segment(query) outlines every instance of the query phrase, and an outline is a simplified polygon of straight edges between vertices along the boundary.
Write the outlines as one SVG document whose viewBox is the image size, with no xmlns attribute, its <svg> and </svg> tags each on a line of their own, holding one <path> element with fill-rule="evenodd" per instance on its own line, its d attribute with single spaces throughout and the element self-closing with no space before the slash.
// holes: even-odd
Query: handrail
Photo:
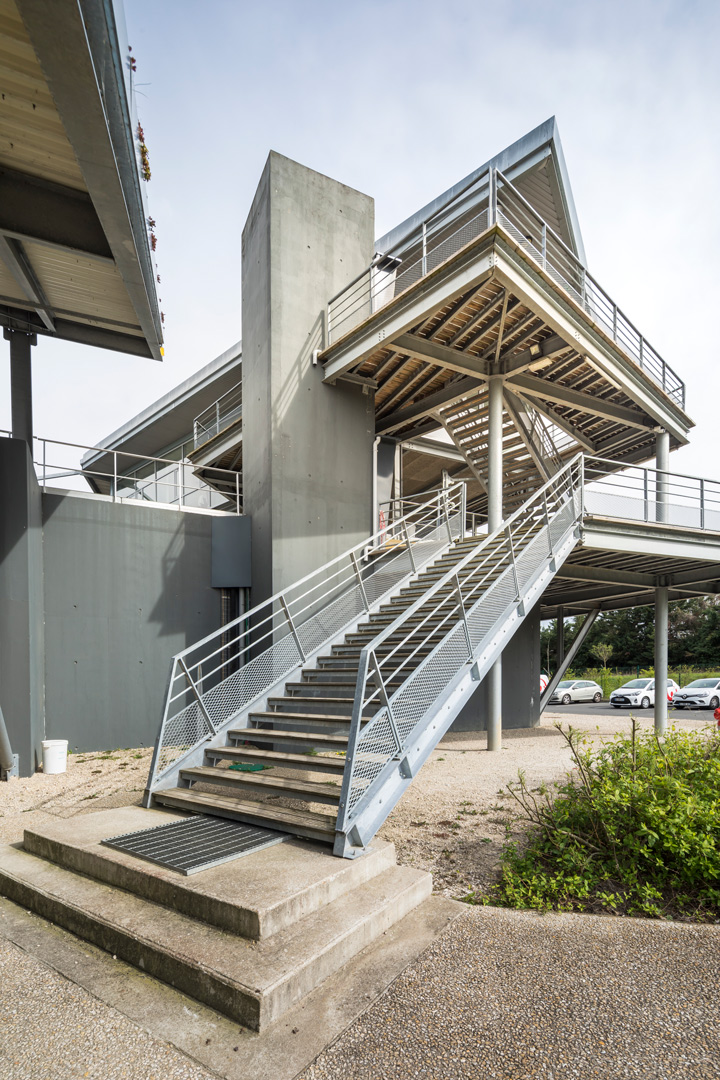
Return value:
<svg viewBox="0 0 720 1080">
<path fill-rule="evenodd" d="M 168 505 L 176 505 L 182 509 L 196 505 L 198 501 L 205 499 L 212 503 L 214 496 L 219 500 L 219 505 L 208 507 L 220 510 L 226 509 L 225 504 L 229 503 L 233 513 L 242 514 L 240 475 L 237 471 L 212 467 L 215 489 L 196 477 L 196 483 L 187 483 L 187 474 L 194 476 L 192 464 L 185 459 L 164 458 L 117 449 L 85 445 L 35 436 L 33 441 L 39 445 L 33 456 L 38 482 L 43 488 L 52 480 L 75 476 L 87 480 L 95 478 L 108 484 L 112 501 L 129 501 L 143 499 Z M 69 448 L 73 450 L 89 451 L 111 458 L 112 470 L 70 465 L 52 460 L 47 454 L 50 446 Z M 154 465 L 154 475 L 140 478 L 134 471 L 122 471 L 122 464 L 126 458 L 143 465 Z M 147 493 L 154 489 L 155 494 L 164 493 L 167 488 L 170 497 L 165 499 L 151 499 Z M 159 465 L 167 475 L 159 475 Z M 61 470 L 50 475 L 48 470 Z"/>
<path fill-rule="evenodd" d="M 617 346 L 680 406 L 685 408 L 685 385 L 608 294 L 589 273 L 580 259 L 499 169 L 482 174 L 430 215 L 384 254 L 416 252 L 415 260 L 387 272 L 377 269 L 379 253 L 366 268 L 328 301 L 325 319 L 328 346 L 464 248 L 495 228 L 500 229 L 582 308 L 587 317 L 603 329 Z M 467 199 L 467 191 L 474 186 L 479 187 L 473 201 Z"/>
<path fill-rule="evenodd" d="M 193 419 L 193 437 L 195 450 L 221 431 L 225 427 L 242 417 L 242 381 L 232 387 Z"/>
<path fill-rule="evenodd" d="M 465 519 L 465 485 L 461 481 L 436 493 L 435 497 L 411 509 L 404 517 L 384 527 L 318 568 L 172 657 L 171 674 L 148 786 L 150 790 L 187 755 L 216 732 L 221 732 L 244 709 L 261 699 L 290 673 L 377 605 L 385 596 L 463 534 Z"/>
<path fill-rule="evenodd" d="M 554 543 L 581 517 L 584 455 L 578 454 L 493 533 L 484 537 L 419 598 L 361 649 L 337 827 L 339 836 L 347 836 L 389 771 L 401 763 L 415 737 L 416 726 L 431 706 L 439 684 L 449 685 L 464 666 L 476 659 L 488 631 L 499 614 L 510 603 L 517 602 L 538 568 L 553 556 Z"/>
</svg>

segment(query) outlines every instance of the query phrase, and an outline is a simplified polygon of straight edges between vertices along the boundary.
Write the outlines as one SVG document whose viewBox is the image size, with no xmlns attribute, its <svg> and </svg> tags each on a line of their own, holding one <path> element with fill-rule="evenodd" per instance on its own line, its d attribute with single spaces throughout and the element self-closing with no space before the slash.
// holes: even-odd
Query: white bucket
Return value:
<svg viewBox="0 0 720 1080">
<path fill-rule="evenodd" d="M 44 740 L 42 744 L 43 774 L 56 774 L 66 772 L 67 760 L 68 740 Z"/>
</svg>

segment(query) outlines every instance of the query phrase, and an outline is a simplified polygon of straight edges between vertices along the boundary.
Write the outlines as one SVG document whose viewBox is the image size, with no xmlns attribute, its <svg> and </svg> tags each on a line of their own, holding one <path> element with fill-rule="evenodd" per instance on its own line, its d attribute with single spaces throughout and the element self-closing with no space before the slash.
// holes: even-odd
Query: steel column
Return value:
<svg viewBox="0 0 720 1080">
<path fill-rule="evenodd" d="M 656 734 L 661 735 L 666 732 L 668 708 L 667 696 L 668 660 L 668 587 L 658 587 L 655 591 L 655 655 L 654 659 L 655 685 L 654 721 Z"/>
<path fill-rule="evenodd" d="M 501 526 L 503 518 L 503 451 L 502 438 L 503 416 L 503 379 L 499 375 L 489 378 L 488 389 L 489 395 L 488 442 L 488 532 L 492 533 Z M 497 751 L 501 750 L 502 728 L 502 658 L 498 657 L 487 675 L 488 683 L 487 751 Z"/>
<path fill-rule="evenodd" d="M 667 475 L 669 471 L 669 452 L 670 438 L 668 432 L 664 431 L 658 434 L 656 438 L 656 468 L 658 472 L 656 483 L 656 501 L 657 507 L 656 518 L 658 522 L 668 522 L 669 486 Z"/>
<path fill-rule="evenodd" d="M 11 411 L 12 437 L 27 441 L 32 453 L 33 441 L 32 379 L 31 374 L 31 347 L 37 343 L 36 335 L 5 328 L 4 336 L 10 343 L 11 395 Z"/>
<path fill-rule="evenodd" d="M 564 616 L 564 609 L 560 606 L 557 613 L 556 640 L 556 661 L 558 669 L 562 666 L 565 656 Z"/>
</svg>

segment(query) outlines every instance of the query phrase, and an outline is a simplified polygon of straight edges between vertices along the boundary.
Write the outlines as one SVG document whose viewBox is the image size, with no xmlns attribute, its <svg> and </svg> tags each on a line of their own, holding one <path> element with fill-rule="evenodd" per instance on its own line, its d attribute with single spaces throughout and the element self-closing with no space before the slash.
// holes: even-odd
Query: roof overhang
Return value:
<svg viewBox="0 0 720 1080">
<path fill-rule="evenodd" d="M 3 96 L 0 138 L 0 325 L 161 360 L 162 333 L 144 202 L 136 152 L 130 64 L 120 3 L 91 0 L 0 0 L 0 86 Z"/>
</svg>

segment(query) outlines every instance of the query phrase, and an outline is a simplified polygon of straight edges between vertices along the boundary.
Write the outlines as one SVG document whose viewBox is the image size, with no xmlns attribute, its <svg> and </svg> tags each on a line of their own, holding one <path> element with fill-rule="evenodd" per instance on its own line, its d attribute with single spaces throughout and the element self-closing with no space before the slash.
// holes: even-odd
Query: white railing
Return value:
<svg viewBox="0 0 720 1080">
<path fill-rule="evenodd" d="M 169 686 L 148 784 L 149 793 L 179 767 L 180 763 L 209 740 L 219 737 L 242 711 L 265 697 L 274 688 L 377 605 L 404 580 L 418 571 L 462 534 L 465 518 L 465 484 L 456 484 L 435 494 L 432 499 L 414 504 L 404 516 L 222 628 L 173 657 Z"/>
<path fill-rule="evenodd" d="M 370 265 L 329 301 L 326 312 L 327 346 L 331 345 L 426 275 L 492 228 L 499 228 L 584 310 L 585 314 L 609 336 L 615 344 L 681 407 L 685 405 L 685 385 L 586 269 L 574 253 L 505 176 L 498 170 L 490 170 L 431 216 L 388 252 L 377 254 Z"/>
<path fill-rule="evenodd" d="M 720 532 L 720 482 L 641 466 L 628 466 L 607 459 L 586 457 L 585 474 L 585 511 L 588 515 L 651 523 L 661 523 L 687 528 Z"/>
<path fill-rule="evenodd" d="M 230 470 L 213 469 L 214 485 L 224 487 L 221 495 L 194 475 L 192 464 L 181 460 L 143 455 L 122 451 L 35 437 L 33 457 L 38 481 L 42 487 L 53 486 L 85 491 L 91 478 L 99 485 L 108 489 L 107 494 L 115 501 L 136 501 L 157 503 L 182 508 L 218 509 L 242 514 L 240 474 Z M 108 459 L 108 466 L 103 469 L 80 464 L 80 453 L 89 451 Z M 139 470 L 147 475 L 138 475 Z"/>
<path fill-rule="evenodd" d="M 458 675 L 477 661 L 487 637 L 508 610 L 521 601 L 530 582 L 554 555 L 555 545 L 571 530 L 582 515 L 583 457 L 579 454 L 524 504 L 499 530 L 483 539 L 463 559 L 449 569 L 427 592 L 361 650 L 337 828 L 343 852 L 359 818 L 366 813 L 391 773 L 395 773 L 422 738 L 425 728 L 439 721 L 440 708 Z M 350 847 L 365 844 L 363 837 L 350 842 Z"/>
<path fill-rule="evenodd" d="M 242 417 L 242 383 L 238 383 L 219 398 L 194 419 L 193 424 L 194 445 L 195 449 L 207 442 L 221 431 Z"/>
</svg>

